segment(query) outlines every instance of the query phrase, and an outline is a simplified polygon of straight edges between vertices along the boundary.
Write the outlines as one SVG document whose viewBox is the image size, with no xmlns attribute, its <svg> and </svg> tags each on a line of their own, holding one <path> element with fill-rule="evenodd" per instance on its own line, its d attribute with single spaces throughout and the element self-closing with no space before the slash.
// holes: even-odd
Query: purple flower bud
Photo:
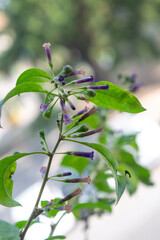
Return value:
<svg viewBox="0 0 160 240">
<path fill-rule="evenodd" d="M 66 201 L 67 201 L 76 196 L 82 193 L 82 192 L 81 188 L 78 188 L 70 194 L 63 198 L 64 199 L 58 200 L 60 201 L 56 204 L 61 204 L 65 202 Z"/>
<path fill-rule="evenodd" d="M 66 77 L 69 77 L 75 75 L 85 75 L 85 72 L 84 68 L 80 68 L 80 69 L 74 71 L 67 74 Z"/>
<path fill-rule="evenodd" d="M 42 166 L 40 170 L 40 171 L 42 178 L 44 178 L 46 171 L 46 167 L 44 166 Z"/>
<path fill-rule="evenodd" d="M 71 101 L 67 98 L 68 99 L 66 99 L 72 110 L 76 110 L 76 108 Z"/>
<path fill-rule="evenodd" d="M 87 87 L 90 89 L 95 89 L 104 90 L 102 89 L 108 90 L 109 89 L 109 85 L 107 84 L 105 85 L 94 85 Z"/>
<path fill-rule="evenodd" d="M 85 108 L 81 110 L 74 115 L 73 116 L 72 118 L 76 118 L 78 116 L 82 115 L 82 114 L 87 112 L 88 110 L 88 108 L 86 106 Z"/>
<path fill-rule="evenodd" d="M 137 80 L 135 79 L 139 76 L 135 73 L 130 76 L 130 78 L 133 80 Z"/>
<path fill-rule="evenodd" d="M 90 158 L 92 161 L 94 156 L 94 151 L 90 152 L 68 152 L 69 155 L 77 156 L 81 157 Z"/>
<path fill-rule="evenodd" d="M 130 91 L 132 92 L 136 92 L 142 85 L 143 87 L 143 83 L 142 82 L 138 82 L 133 84 L 132 85 Z"/>
<path fill-rule="evenodd" d="M 68 176 L 73 174 L 70 172 L 65 172 L 61 175 L 64 176 Z"/>
<path fill-rule="evenodd" d="M 58 78 L 58 81 L 62 82 L 64 80 L 64 76 L 60 75 Z"/>
<path fill-rule="evenodd" d="M 51 65 L 53 65 L 52 60 L 50 49 L 51 44 L 49 43 L 44 43 L 42 46 L 44 47 L 49 61 L 50 66 Z"/>
<path fill-rule="evenodd" d="M 43 112 L 45 112 L 48 108 L 49 103 L 50 105 L 50 102 L 46 104 L 42 103 L 40 106 L 40 110 Z"/>
<path fill-rule="evenodd" d="M 64 117 L 65 121 L 65 125 L 69 124 L 73 122 L 73 120 L 71 120 L 68 114 L 65 114 Z"/>
<path fill-rule="evenodd" d="M 73 174 L 70 172 L 65 172 L 61 174 L 58 174 L 52 177 L 58 177 L 69 176 Z"/>
<path fill-rule="evenodd" d="M 64 180 L 64 182 L 69 183 L 77 183 L 81 182 L 82 183 L 86 183 L 90 184 L 91 180 L 90 176 L 86 177 L 80 178 L 71 179 L 68 179 Z"/>
<path fill-rule="evenodd" d="M 78 122 L 82 121 L 92 115 L 98 111 L 96 108 L 97 107 L 94 107 L 91 109 L 81 117 L 78 121 Z"/>
</svg>

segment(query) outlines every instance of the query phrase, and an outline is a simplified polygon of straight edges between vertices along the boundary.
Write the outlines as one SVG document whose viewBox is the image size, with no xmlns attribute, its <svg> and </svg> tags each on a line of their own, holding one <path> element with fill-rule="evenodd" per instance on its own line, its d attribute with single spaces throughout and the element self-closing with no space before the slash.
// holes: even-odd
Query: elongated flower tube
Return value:
<svg viewBox="0 0 160 240">
<path fill-rule="evenodd" d="M 72 81 L 66 85 L 68 85 L 77 84 L 89 82 L 93 82 L 93 76 L 90 76 L 85 78 Z"/>
<path fill-rule="evenodd" d="M 65 101 L 61 98 L 60 99 L 60 103 L 62 110 L 63 115 L 66 115 L 67 114 L 67 110 L 65 105 Z"/>
<path fill-rule="evenodd" d="M 40 106 L 40 110 L 43 112 L 45 112 L 48 108 L 49 103 L 50 105 L 50 102 L 46 104 L 42 103 Z"/>
<path fill-rule="evenodd" d="M 74 118 L 75 118 L 87 112 L 88 110 L 88 108 L 86 106 L 85 108 L 81 110 L 71 117 Z"/>
<path fill-rule="evenodd" d="M 82 192 L 81 188 L 78 187 L 77 189 L 70 194 L 63 198 L 64 199 L 59 200 L 57 204 L 61 204 L 64 203 L 64 202 L 69 200 L 78 195 L 82 193 Z"/>
<path fill-rule="evenodd" d="M 44 47 L 48 58 L 49 64 L 50 66 L 54 66 L 53 65 L 51 54 L 50 49 L 51 44 L 49 43 L 44 43 L 42 46 Z"/>
<path fill-rule="evenodd" d="M 67 179 L 63 180 L 63 182 L 70 183 L 88 183 L 88 185 L 91 181 L 91 179 L 89 175 L 88 177 L 78 178 L 71 179 Z"/>
<path fill-rule="evenodd" d="M 80 138 L 92 135 L 97 133 L 100 132 L 104 131 L 104 127 L 102 126 L 94 130 L 83 133 L 82 133 L 78 135 L 69 136 L 69 137 L 76 138 Z"/>
<path fill-rule="evenodd" d="M 62 110 L 63 115 L 65 120 L 65 125 L 69 124 L 73 122 L 73 120 L 71 120 L 67 112 L 66 105 L 65 107 L 65 102 L 61 97 L 60 99 L 60 103 Z"/>
<path fill-rule="evenodd" d="M 94 151 L 90 152 L 66 152 L 66 154 L 76 156 L 88 158 L 90 158 L 92 161 L 94 156 Z"/>
<path fill-rule="evenodd" d="M 92 115 L 98 111 L 95 106 L 91 109 L 81 117 L 78 121 L 79 122 L 80 122 Z"/>
<path fill-rule="evenodd" d="M 87 87 L 90 89 L 98 89 L 96 90 L 100 89 L 98 90 L 104 90 L 104 89 L 108 90 L 109 89 L 109 85 L 107 84 L 105 85 L 94 85 Z"/>
<path fill-rule="evenodd" d="M 84 68 L 79 68 L 81 69 L 78 69 L 67 74 L 66 75 L 65 77 L 69 77 L 75 75 L 85 75 L 85 71 Z"/>
</svg>

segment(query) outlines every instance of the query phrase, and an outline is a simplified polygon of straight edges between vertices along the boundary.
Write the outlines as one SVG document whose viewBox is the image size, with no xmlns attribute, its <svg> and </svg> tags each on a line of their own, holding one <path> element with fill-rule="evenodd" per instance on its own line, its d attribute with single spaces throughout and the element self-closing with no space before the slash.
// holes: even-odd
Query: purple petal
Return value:
<svg viewBox="0 0 160 240">
<path fill-rule="evenodd" d="M 47 104 L 42 103 L 40 106 L 40 110 L 43 112 L 45 112 L 48 108 L 49 103 Z"/>
<path fill-rule="evenodd" d="M 67 125 L 73 122 L 73 120 L 71 120 L 68 114 L 66 114 L 64 115 L 65 121 L 65 125 Z"/>
</svg>

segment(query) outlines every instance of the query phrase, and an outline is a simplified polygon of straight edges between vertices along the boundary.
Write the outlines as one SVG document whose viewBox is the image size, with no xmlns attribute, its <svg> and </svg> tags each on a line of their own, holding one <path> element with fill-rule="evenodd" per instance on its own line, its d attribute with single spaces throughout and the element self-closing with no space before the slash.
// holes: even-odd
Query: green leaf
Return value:
<svg viewBox="0 0 160 240">
<path fill-rule="evenodd" d="M 0 240 L 19 240 L 19 229 L 15 226 L 8 223 L 4 221 L 1 221 L 0 219 Z"/>
<path fill-rule="evenodd" d="M 73 213 L 75 210 L 84 209 L 99 209 L 111 212 L 112 209 L 111 209 L 110 205 L 106 204 L 102 202 L 89 202 L 85 203 L 81 203 L 75 204 L 73 208 Z"/>
<path fill-rule="evenodd" d="M 16 222 L 14 225 L 20 229 L 24 228 L 28 221 L 29 220 L 21 220 L 23 221 Z M 35 220 L 37 221 L 32 221 L 30 225 L 30 226 L 36 223 L 39 223 L 39 221 Z"/>
<path fill-rule="evenodd" d="M 118 175 L 117 181 L 118 179 L 118 184 L 117 199 L 117 204 L 122 195 L 126 187 L 126 182 L 127 184 L 126 179 L 127 178 L 123 175 Z"/>
<path fill-rule="evenodd" d="M 112 193 L 113 191 L 113 189 L 111 189 L 107 181 L 107 180 L 110 176 L 105 173 L 106 171 L 106 169 L 105 169 L 98 171 L 96 175 L 96 178 L 94 180 L 94 185 L 99 189 L 97 190 L 105 192 L 109 193 Z"/>
<path fill-rule="evenodd" d="M 84 169 L 85 169 L 88 164 L 88 159 L 87 159 L 83 157 L 77 157 L 69 155 L 65 155 L 63 159 L 62 160 L 61 165 L 67 167 L 76 169 L 79 173 L 82 173 Z"/>
<path fill-rule="evenodd" d="M 27 92 L 35 92 L 46 93 L 49 91 L 44 91 L 42 87 L 40 85 L 33 83 L 23 83 L 25 84 L 21 84 L 14 88 L 7 94 L 5 98 L 0 101 L 0 115 L 1 117 L 1 113 L 3 104 L 11 98 L 22 93 Z"/>
<path fill-rule="evenodd" d="M 25 71 L 21 74 L 17 80 L 16 85 L 17 87 L 20 84 L 31 82 L 29 83 L 40 83 L 49 82 L 53 79 L 52 78 L 48 73 L 44 71 L 39 69 L 33 68 L 34 69 L 29 69 Z"/>
<path fill-rule="evenodd" d="M 33 152 L 31 153 L 18 153 L 14 155 L 6 157 L 0 160 L 0 204 L 5 206 L 10 207 L 21 206 L 20 203 L 19 203 L 12 198 L 12 191 L 13 187 L 12 174 L 14 173 L 16 166 L 16 165 L 15 161 L 25 156 L 36 154 L 46 154 L 42 152 Z"/>
<path fill-rule="evenodd" d="M 57 235 L 57 236 L 50 237 L 44 240 L 48 240 L 59 239 L 66 239 L 66 237 L 61 235 Z"/>
<path fill-rule="evenodd" d="M 138 113 L 146 110 L 147 109 L 143 108 L 141 104 L 136 97 L 131 94 L 127 91 L 117 86 L 110 82 L 105 81 L 101 81 L 93 84 L 94 85 L 104 85 L 108 84 L 109 86 L 109 90 L 95 90 L 96 92 L 96 96 L 92 98 L 89 98 L 86 96 L 87 99 L 97 105 L 103 107 L 113 109 L 120 111 L 132 113 Z"/>
<path fill-rule="evenodd" d="M 123 163 L 123 164 L 118 165 L 120 166 L 120 170 L 121 172 L 125 172 L 125 170 L 128 170 L 130 172 L 131 176 L 131 178 L 128 178 L 126 175 L 127 182 L 126 187 L 130 195 L 134 194 L 137 189 L 138 185 L 138 181 L 139 181 L 133 169 L 128 165 Z"/>
<path fill-rule="evenodd" d="M 89 147 L 95 150 L 101 154 L 104 158 L 105 162 L 106 163 L 108 167 L 111 171 L 115 180 L 116 190 L 117 200 L 117 204 L 119 200 L 121 195 L 120 193 L 122 189 L 120 184 L 119 181 L 117 174 L 117 170 L 119 167 L 118 163 L 116 159 L 112 153 L 104 146 L 100 144 L 94 143 L 81 142 L 70 139 L 65 139 L 65 140 L 81 144 Z M 119 188 L 120 186 L 120 190 Z"/>
</svg>

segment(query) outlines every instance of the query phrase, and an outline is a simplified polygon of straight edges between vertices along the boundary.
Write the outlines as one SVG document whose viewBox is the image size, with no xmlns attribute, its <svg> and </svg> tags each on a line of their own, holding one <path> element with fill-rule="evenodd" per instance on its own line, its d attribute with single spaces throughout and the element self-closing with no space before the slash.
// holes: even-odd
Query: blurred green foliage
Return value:
<svg viewBox="0 0 160 240">
<path fill-rule="evenodd" d="M 126 60 L 135 58 L 144 59 L 149 59 L 154 56 L 158 56 L 160 48 L 159 29 L 160 0 L 154 0 L 150 1 L 146 0 L 140 0 L 136 1 L 132 0 L 68 0 L 67 1 L 61 0 L 25 0 L 21 1 L 17 0 L 11 0 L 4 10 L 9 19 L 9 24 L 0 34 L 4 32 L 9 34 L 13 39 L 13 43 L 11 47 L 1 55 L 2 65 L 3 69 L 7 69 L 14 61 L 23 57 L 35 61 L 44 56 L 44 52 L 39 50 L 39 46 L 48 41 L 57 48 L 63 61 L 62 65 L 70 61 L 73 65 L 82 60 L 88 62 L 94 69 L 97 76 L 103 76 L 114 65 Z"/>
</svg>

